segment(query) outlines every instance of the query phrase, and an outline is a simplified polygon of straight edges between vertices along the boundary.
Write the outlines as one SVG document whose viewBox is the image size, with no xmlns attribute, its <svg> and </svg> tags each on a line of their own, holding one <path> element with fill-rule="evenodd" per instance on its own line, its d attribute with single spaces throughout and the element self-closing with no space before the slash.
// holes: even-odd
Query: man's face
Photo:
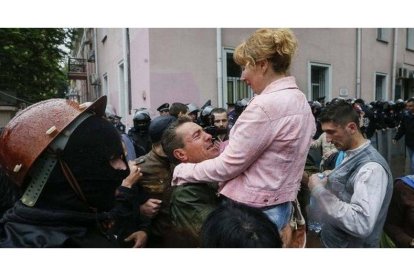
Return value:
<svg viewBox="0 0 414 276">
<path fill-rule="evenodd" d="M 214 126 L 221 129 L 227 129 L 228 125 L 228 118 L 227 113 L 223 112 L 224 113 L 214 113 Z"/>
<path fill-rule="evenodd" d="M 176 131 L 177 135 L 183 139 L 184 147 L 179 149 L 174 150 L 174 154 L 177 159 L 184 163 L 198 163 L 210 159 L 217 157 L 220 153 L 218 144 L 213 143 L 211 135 L 207 133 L 198 125 L 192 122 L 186 122 L 177 128 Z"/>
<path fill-rule="evenodd" d="M 414 102 L 408 102 L 406 106 L 406 109 L 410 112 L 414 114 Z"/>
<path fill-rule="evenodd" d="M 195 122 L 197 121 L 197 114 L 198 116 L 197 112 L 191 112 L 193 113 L 188 113 L 188 116 L 191 117 L 192 121 Z"/>
<path fill-rule="evenodd" d="M 350 125 L 354 123 L 349 123 L 345 126 L 343 126 L 336 124 L 332 122 L 325 122 L 327 123 L 322 123 L 322 130 L 326 133 L 326 137 L 327 141 L 333 143 L 338 150 L 342 150 L 345 151 L 351 149 L 352 145 L 352 132 Z"/>
</svg>

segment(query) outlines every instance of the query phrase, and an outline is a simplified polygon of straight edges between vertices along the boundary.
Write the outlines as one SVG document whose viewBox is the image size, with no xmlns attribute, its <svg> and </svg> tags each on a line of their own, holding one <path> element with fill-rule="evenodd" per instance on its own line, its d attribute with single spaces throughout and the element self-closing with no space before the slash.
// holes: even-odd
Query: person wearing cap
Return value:
<svg viewBox="0 0 414 276">
<path fill-rule="evenodd" d="M 164 116 L 169 115 L 169 103 L 165 103 L 163 104 L 157 108 L 158 113 L 159 111 L 160 116 Z"/>
<path fill-rule="evenodd" d="M 193 122 L 197 123 L 198 119 L 198 112 L 200 112 L 200 109 L 193 103 L 189 103 L 188 105 L 187 103 L 188 111 L 187 115 L 191 117 L 193 121 Z"/>
<path fill-rule="evenodd" d="M 140 224 L 139 217 L 133 214 L 133 194 L 131 188 L 141 175 L 139 166 L 130 162 L 127 166 L 118 132 L 104 117 L 107 98 L 103 96 L 94 102 L 86 105 L 63 99 L 50 99 L 30 106 L 19 113 L 6 125 L 0 136 L 0 164 L 11 183 L 18 186 L 23 192 L 22 197 L 4 215 L 0 222 L 0 247 L 21 247 L 25 248 L 42 247 L 114 247 L 133 246 L 123 241 L 131 232 L 132 226 L 136 230 Z M 145 245 L 147 235 L 144 228 L 139 228 L 139 232 L 133 238 L 134 244 Z"/>
<path fill-rule="evenodd" d="M 172 169 L 171 164 L 161 145 L 161 138 L 164 131 L 170 124 L 176 120 L 175 116 L 168 115 L 156 117 L 152 120 L 149 129 L 149 133 L 152 143 L 152 149 L 148 154 L 138 157 L 137 161 L 140 165 L 141 171 L 144 174 L 133 188 L 140 205 L 140 213 L 141 217 L 151 224 L 149 228 L 149 236 L 148 247 L 169 247 L 168 242 L 169 234 L 171 227 L 171 222 L 169 208 L 171 192 L 171 188 L 170 184 L 172 175 Z"/>
</svg>

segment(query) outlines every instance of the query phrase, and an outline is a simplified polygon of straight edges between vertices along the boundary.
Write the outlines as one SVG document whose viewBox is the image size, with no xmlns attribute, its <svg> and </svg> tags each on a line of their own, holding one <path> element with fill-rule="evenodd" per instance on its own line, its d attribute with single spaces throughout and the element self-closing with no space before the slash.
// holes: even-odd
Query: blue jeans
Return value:
<svg viewBox="0 0 414 276">
<path fill-rule="evenodd" d="M 410 160 L 410 173 L 409 173 L 410 175 L 414 174 L 414 149 L 410 149 L 408 146 L 407 148 Z"/>
<path fill-rule="evenodd" d="M 277 226 L 279 231 L 280 231 L 286 226 L 290 219 L 293 207 L 291 202 L 286 202 L 281 204 L 262 209 L 262 210 L 275 225 Z"/>
</svg>

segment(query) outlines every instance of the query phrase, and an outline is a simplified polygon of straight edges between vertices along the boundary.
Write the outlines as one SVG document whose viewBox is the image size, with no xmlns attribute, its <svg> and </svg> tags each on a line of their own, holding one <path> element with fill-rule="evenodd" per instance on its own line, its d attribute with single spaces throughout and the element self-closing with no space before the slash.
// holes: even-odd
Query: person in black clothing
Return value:
<svg viewBox="0 0 414 276">
<path fill-rule="evenodd" d="M 17 200 L 20 193 L 20 192 L 17 186 L 10 184 L 10 181 L 5 173 L 0 164 L 0 218 L 1 218 L 6 210 L 12 207 Z M 2 132 L 4 128 L 4 127 L 0 127 L 0 136 Z"/>
<path fill-rule="evenodd" d="M 0 219 L 6 211 L 14 205 L 14 204 L 18 199 L 19 194 L 20 192 L 18 188 L 14 185 L 12 185 L 2 169 L 0 168 Z"/>
<path fill-rule="evenodd" d="M 106 102 L 106 95 L 89 105 L 82 105 L 65 99 L 53 99 L 37 103 L 24 110 L 11 120 L 0 136 L 0 164 L 11 182 L 21 188 L 24 192 L 21 198 L 4 215 L 0 222 L 0 247 L 116 247 L 133 246 L 123 241 L 140 224 L 139 216 L 132 210 L 136 210 L 130 188 L 141 176 L 139 168 L 131 162 L 128 167 L 125 160 L 119 134 L 109 121 L 103 118 Z M 146 239 L 145 226 L 143 226 L 141 235 L 135 238 L 134 242 L 144 244 Z M 16 148 L 16 143 L 21 146 Z"/>
<path fill-rule="evenodd" d="M 395 145 L 399 139 L 403 136 L 405 136 L 405 143 L 409 154 L 410 160 L 410 170 L 411 170 L 410 174 L 414 174 L 414 98 L 409 98 L 411 99 L 407 100 L 406 109 L 407 109 L 403 117 L 399 126 L 396 134 L 392 141 Z"/>
<path fill-rule="evenodd" d="M 234 109 L 228 113 L 228 128 L 229 130 L 233 127 L 236 122 L 238 118 L 248 105 L 249 101 L 247 98 L 243 98 L 245 99 L 238 100 L 234 105 Z"/>
<path fill-rule="evenodd" d="M 320 135 L 321 135 L 323 131 L 322 132 L 321 124 L 319 120 L 319 116 L 322 110 L 322 105 L 320 102 L 316 101 L 311 101 L 309 102 L 312 112 L 312 113 L 315 119 L 316 131 L 314 136 L 313 137 L 314 140 L 318 139 Z"/>
<path fill-rule="evenodd" d="M 134 127 L 128 131 L 128 135 L 131 139 L 133 143 L 135 151 L 135 156 L 139 157 L 144 155 L 148 153 L 151 149 L 152 145 L 149 134 L 149 128 L 151 121 L 151 117 L 146 109 L 142 108 L 142 109 L 137 110 L 133 118 Z"/>
</svg>

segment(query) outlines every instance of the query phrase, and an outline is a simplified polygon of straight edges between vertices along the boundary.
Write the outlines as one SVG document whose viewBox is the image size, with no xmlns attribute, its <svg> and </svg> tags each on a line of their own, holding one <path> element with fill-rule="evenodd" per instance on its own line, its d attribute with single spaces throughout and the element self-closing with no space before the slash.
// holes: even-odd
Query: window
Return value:
<svg viewBox="0 0 414 276">
<path fill-rule="evenodd" d="M 385 100 L 386 98 L 386 74 L 376 73 L 375 78 L 375 100 Z"/>
<path fill-rule="evenodd" d="M 245 98 L 250 98 L 254 95 L 251 89 L 245 82 L 241 80 L 241 73 L 242 71 L 239 65 L 236 64 L 233 59 L 233 50 L 224 49 L 225 57 L 223 64 L 224 68 L 225 80 L 223 92 L 224 96 L 224 103 L 234 103 L 238 100 Z"/>
<path fill-rule="evenodd" d="M 107 73 L 106 73 L 104 74 L 103 75 L 103 88 L 102 86 L 103 95 L 108 95 L 109 93 L 108 78 Z"/>
<path fill-rule="evenodd" d="M 321 101 L 323 97 L 329 98 L 330 92 L 330 65 L 323 64 L 311 63 L 310 66 L 310 100 L 316 100 Z"/>
<path fill-rule="evenodd" d="M 414 28 L 408 28 L 407 31 L 407 43 L 406 47 L 409 51 L 410 50 L 414 51 Z"/>
<path fill-rule="evenodd" d="M 390 38 L 390 33 L 391 29 L 389 28 L 378 28 L 377 31 L 377 40 L 379 41 L 388 43 Z"/>
</svg>

